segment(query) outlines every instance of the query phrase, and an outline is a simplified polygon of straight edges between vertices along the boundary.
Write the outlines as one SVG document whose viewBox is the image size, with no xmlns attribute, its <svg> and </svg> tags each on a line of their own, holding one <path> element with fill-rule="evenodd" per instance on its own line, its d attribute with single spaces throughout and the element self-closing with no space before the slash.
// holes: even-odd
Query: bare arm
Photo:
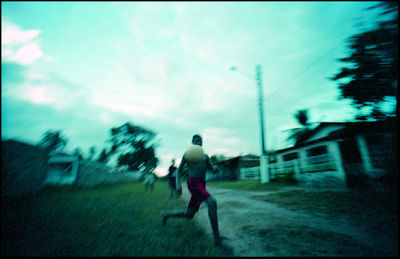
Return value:
<svg viewBox="0 0 400 259">
<path fill-rule="evenodd" d="M 182 159 L 178 168 L 176 172 L 176 187 L 177 191 L 181 191 L 181 185 L 180 176 L 184 166 L 186 163 L 185 159 L 184 158 L 183 156 Z"/>
<path fill-rule="evenodd" d="M 206 159 L 208 168 L 210 169 L 213 174 L 215 174 L 217 171 L 213 165 L 212 164 L 208 156 L 207 157 Z"/>
</svg>

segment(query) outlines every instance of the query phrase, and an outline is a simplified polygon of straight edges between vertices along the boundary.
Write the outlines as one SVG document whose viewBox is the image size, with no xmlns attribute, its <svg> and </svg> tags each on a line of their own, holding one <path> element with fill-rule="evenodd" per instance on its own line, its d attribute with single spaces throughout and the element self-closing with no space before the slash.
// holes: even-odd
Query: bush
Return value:
<svg viewBox="0 0 400 259">
<path fill-rule="evenodd" d="M 271 182 L 288 183 L 293 184 L 297 184 L 298 182 L 294 177 L 294 172 L 292 172 L 278 176 L 275 177 L 277 178 L 271 179 Z"/>
</svg>

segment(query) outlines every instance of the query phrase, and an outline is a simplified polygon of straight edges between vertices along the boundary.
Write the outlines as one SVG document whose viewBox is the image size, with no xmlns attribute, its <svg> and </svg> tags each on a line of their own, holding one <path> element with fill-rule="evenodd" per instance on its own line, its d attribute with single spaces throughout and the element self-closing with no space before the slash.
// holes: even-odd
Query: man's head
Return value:
<svg viewBox="0 0 400 259">
<path fill-rule="evenodd" d="M 197 134 L 193 136 L 192 138 L 192 142 L 195 146 L 196 145 L 202 146 L 202 137 L 199 135 Z"/>
</svg>

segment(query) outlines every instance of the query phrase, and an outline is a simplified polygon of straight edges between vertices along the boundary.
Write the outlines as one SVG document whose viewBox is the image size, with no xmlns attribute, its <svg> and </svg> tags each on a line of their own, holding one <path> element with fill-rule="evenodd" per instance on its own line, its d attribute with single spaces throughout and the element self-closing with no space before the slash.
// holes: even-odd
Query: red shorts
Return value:
<svg viewBox="0 0 400 259">
<path fill-rule="evenodd" d="M 189 178 L 187 182 L 188 188 L 191 193 L 191 198 L 189 202 L 188 207 L 193 209 L 197 212 L 199 209 L 201 203 L 206 200 L 210 197 L 210 194 L 206 191 L 205 186 L 205 182 L 195 178 Z"/>
</svg>

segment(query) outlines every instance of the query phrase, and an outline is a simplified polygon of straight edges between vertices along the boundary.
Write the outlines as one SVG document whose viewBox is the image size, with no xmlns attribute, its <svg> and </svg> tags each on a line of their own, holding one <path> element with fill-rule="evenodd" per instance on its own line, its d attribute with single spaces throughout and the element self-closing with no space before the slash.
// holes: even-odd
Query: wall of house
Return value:
<svg viewBox="0 0 400 259">
<path fill-rule="evenodd" d="M 364 138 L 367 144 L 368 148 L 368 153 L 370 154 L 372 166 L 375 169 L 383 169 L 391 171 L 395 170 L 398 166 L 398 134 L 391 132 L 385 132 L 381 134 L 374 133 L 365 135 Z"/>
<path fill-rule="evenodd" d="M 141 180 L 140 175 L 132 172 L 120 172 L 113 169 L 105 164 L 94 161 L 82 159 L 79 159 L 75 156 L 62 156 L 58 157 L 53 157 L 49 160 L 50 166 L 45 182 L 45 184 L 49 184 L 64 185 L 64 184 L 73 185 L 81 187 L 92 187 L 103 184 L 112 184 L 126 182 L 133 182 Z"/>
<path fill-rule="evenodd" d="M 364 136 L 360 135 L 356 135 L 356 139 L 359 147 L 364 168 L 363 168 L 365 173 L 371 178 L 378 178 L 386 174 L 386 170 L 383 168 L 377 168 L 373 166 L 371 152 L 370 153 L 369 148 L 366 140 Z"/>
<path fill-rule="evenodd" d="M 240 175 L 239 179 L 244 180 L 256 180 L 260 179 L 260 166 L 256 166 L 254 167 L 248 167 L 240 168 Z"/>
<path fill-rule="evenodd" d="M 217 168 L 219 169 L 217 174 L 215 177 L 209 176 L 209 180 L 211 178 L 216 180 L 223 181 L 236 180 L 240 178 L 240 166 L 241 162 L 238 158 L 236 159 L 232 159 L 227 161 L 223 161 L 218 163 L 216 163 Z"/>
<path fill-rule="evenodd" d="M 346 177 L 341 163 L 339 147 L 336 141 L 326 141 L 317 143 L 304 147 L 302 147 L 277 154 L 277 163 L 271 164 L 269 165 L 271 172 L 271 179 L 272 179 L 293 173 L 294 177 L 300 184 L 322 185 L 338 185 L 342 186 L 346 184 Z M 307 150 L 321 146 L 325 146 L 328 153 L 314 156 L 307 155 Z M 284 156 L 297 153 L 297 158 L 287 161 L 284 160 Z"/>
<path fill-rule="evenodd" d="M 104 164 L 93 161 L 85 160 L 81 160 L 80 162 L 78 174 L 75 182 L 73 183 L 77 186 L 82 187 L 92 187 L 97 185 L 106 184 L 112 184 L 128 182 L 136 182 L 142 179 L 135 174 L 131 173 L 121 172 L 114 170 L 110 167 Z"/>
<path fill-rule="evenodd" d="M 62 185 L 67 184 L 72 184 L 75 180 L 76 176 L 72 170 L 72 168 L 65 168 L 65 166 L 58 164 L 54 164 L 56 165 L 50 165 L 50 167 L 47 176 L 45 180 L 45 184 L 58 184 Z M 68 167 L 72 167 L 72 162 L 71 164 L 70 162 Z"/>
<path fill-rule="evenodd" d="M 331 140 L 317 143 L 304 147 L 287 151 L 277 155 L 277 163 L 269 165 L 273 174 L 271 179 L 290 173 L 294 173 L 295 178 L 301 183 L 305 184 L 322 185 L 345 185 L 347 176 L 343 165 L 341 153 L 338 140 Z M 361 160 L 360 164 L 362 173 L 373 181 L 369 184 L 373 184 L 374 179 L 385 176 L 390 169 L 390 165 L 394 159 L 392 157 L 395 150 L 391 144 L 392 135 L 381 132 L 373 136 L 369 136 L 370 142 L 379 136 L 383 139 L 374 141 L 378 143 L 368 143 L 366 136 L 358 134 L 354 137 L 361 156 Z M 307 150 L 323 145 L 326 145 L 329 156 L 328 162 L 320 164 L 310 164 L 311 160 L 307 154 Z M 298 158 L 288 161 L 284 161 L 284 156 L 295 152 L 298 154 Z M 325 136 L 327 132 L 321 132 L 321 136 Z M 386 162 L 378 162 L 383 160 Z M 325 170 L 328 166 L 329 170 Z"/>
<path fill-rule="evenodd" d="M 44 180 L 48 171 L 47 156 L 45 151 L 35 146 L 11 140 L 2 141 L 1 148 L 1 152 L 2 196 L 8 197 L 11 196 L 17 196 L 29 193 L 39 192 L 44 186 Z"/>
<path fill-rule="evenodd" d="M 337 172 L 333 171 L 322 171 L 320 172 L 311 172 L 301 173 L 297 175 L 296 175 L 295 179 L 300 183 L 298 184 L 317 186 L 338 186 L 345 187 L 346 185 L 345 179 L 342 179 L 337 176 Z"/>
<path fill-rule="evenodd" d="M 62 156 L 54 157 L 49 159 L 45 151 L 38 147 L 17 141 L 10 140 L 2 141 L 1 150 L 2 197 L 19 196 L 25 194 L 39 192 L 48 184 L 72 184 L 82 187 L 92 187 L 101 184 L 112 184 L 117 183 L 141 181 L 140 175 L 133 172 L 126 173 L 113 170 L 106 165 L 92 161 L 86 160 L 79 160 L 73 156 Z"/>
<path fill-rule="evenodd" d="M 68 184 L 73 184 L 75 181 L 78 173 L 79 163 L 79 156 L 70 156 L 60 155 L 51 157 L 48 161 L 49 165 L 49 169 L 45 180 L 45 184 L 57 184 L 61 185 Z"/>
</svg>

